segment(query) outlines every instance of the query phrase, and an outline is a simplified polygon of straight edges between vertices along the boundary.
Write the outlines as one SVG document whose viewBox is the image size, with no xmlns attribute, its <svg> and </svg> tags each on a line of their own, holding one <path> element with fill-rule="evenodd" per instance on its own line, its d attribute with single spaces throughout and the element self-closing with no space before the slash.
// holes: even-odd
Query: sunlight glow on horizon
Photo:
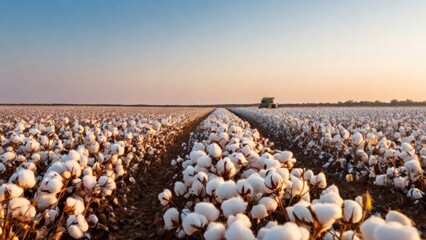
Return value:
<svg viewBox="0 0 426 240">
<path fill-rule="evenodd" d="M 84 1 L 17 1 L 7 0 L 0 3 L 0 103 L 100 103 L 133 104 L 211 104 L 256 103 L 264 96 L 275 96 L 280 103 L 334 102 L 350 100 L 361 101 L 388 101 L 392 99 L 426 101 L 426 1 L 410 1 L 316 1 L 184 1 L 92 1 L 88 3 Z"/>
</svg>

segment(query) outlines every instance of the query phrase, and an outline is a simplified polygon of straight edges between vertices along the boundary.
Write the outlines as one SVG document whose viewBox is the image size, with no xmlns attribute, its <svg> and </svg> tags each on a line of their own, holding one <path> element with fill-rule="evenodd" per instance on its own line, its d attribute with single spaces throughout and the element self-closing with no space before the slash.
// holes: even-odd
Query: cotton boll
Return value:
<svg viewBox="0 0 426 240">
<path fill-rule="evenodd" d="M 230 180 L 227 181 L 217 186 L 216 192 L 219 203 L 227 199 L 238 196 L 238 194 L 236 190 L 236 185 L 234 181 Z"/>
<path fill-rule="evenodd" d="M 213 158 L 219 159 L 222 155 L 222 150 L 218 144 L 214 143 L 210 144 L 207 148 L 208 154 Z"/>
<path fill-rule="evenodd" d="M 7 206 L 8 206 L 8 212 L 11 213 L 12 218 L 18 221 L 19 222 L 28 223 L 32 221 L 36 214 L 36 211 L 34 207 L 28 199 L 21 197 L 17 198 L 15 198 L 10 200 Z"/>
<path fill-rule="evenodd" d="M 284 181 L 281 176 L 277 173 L 271 173 L 265 178 L 264 182 L 264 186 L 265 184 L 266 188 L 265 190 L 269 193 L 281 190 L 281 189 L 283 186 Z"/>
<path fill-rule="evenodd" d="M 264 218 L 268 216 L 268 212 L 266 208 L 263 204 L 258 204 L 254 206 L 250 212 L 251 217 L 255 219 L 260 219 Z"/>
<path fill-rule="evenodd" d="M 408 184 L 408 183 L 407 179 L 404 178 L 400 176 L 396 177 L 392 180 L 392 181 L 395 188 L 400 190 L 404 190 Z"/>
<path fill-rule="evenodd" d="M 225 179 L 229 179 L 233 177 L 236 173 L 236 170 L 234 165 L 230 159 L 226 157 L 223 159 L 222 159 L 216 164 L 217 174 L 221 176 Z"/>
<path fill-rule="evenodd" d="M 36 182 L 35 176 L 33 171 L 25 169 L 21 169 L 16 173 L 16 177 L 13 180 L 15 182 L 20 186 L 25 189 L 33 188 L 35 186 Z M 12 179 L 12 177 L 10 178 Z"/>
<path fill-rule="evenodd" d="M 374 240 L 374 233 L 377 227 L 378 227 L 387 223 L 381 218 L 373 216 L 370 217 L 370 218 L 365 221 L 361 224 L 360 228 L 362 235 L 363 239 L 368 240 Z"/>
<path fill-rule="evenodd" d="M 312 170 L 308 170 L 304 172 L 303 177 L 304 180 L 309 180 L 313 177 L 315 176 L 313 171 Z"/>
<path fill-rule="evenodd" d="M 252 226 L 251 221 L 248 217 L 247 215 L 240 213 L 238 214 L 229 216 L 226 223 L 228 226 L 237 221 L 243 223 L 243 225 L 249 228 Z"/>
<path fill-rule="evenodd" d="M 259 201 L 258 203 L 264 205 L 268 212 L 274 212 L 278 206 L 278 205 L 277 201 L 270 197 L 262 197 Z"/>
<path fill-rule="evenodd" d="M 220 240 L 224 239 L 225 233 L 225 226 L 221 223 L 215 222 L 211 222 L 208 226 L 206 231 L 204 232 L 204 236 L 205 240 Z"/>
<path fill-rule="evenodd" d="M 325 174 L 321 172 L 322 173 L 320 173 L 316 176 L 315 176 L 310 179 L 310 183 L 315 186 L 319 186 L 317 187 L 324 189 L 322 188 L 326 188 L 327 184 Z"/>
<path fill-rule="evenodd" d="M 407 196 L 413 199 L 418 200 L 422 198 L 425 194 L 424 192 L 417 188 L 412 188 L 407 192 Z"/>
<path fill-rule="evenodd" d="M 388 178 L 386 174 L 380 174 L 382 175 L 378 175 L 377 174 L 376 179 L 374 183 L 376 185 L 383 186 L 388 184 Z"/>
<path fill-rule="evenodd" d="M 83 177 L 83 185 L 87 190 L 88 192 L 92 192 L 94 189 L 97 183 L 96 177 L 95 177 L 91 175 L 87 175 Z"/>
<path fill-rule="evenodd" d="M 198 159 L 200 159 L 202 157 L 206 156 L 206 153 L 204 151 L 200 150 L 196 151 L 194 151 L 190 152 L 190 159 L 192 162 L 193 163 L 197 163 Z"/>
<path fill-rule="evenodd" d="M 80 156 L 81 157 L 79 153 L 78 152 L 74 150 L 70 150 L 68 154 L 68 160 L 74 160 L 76 161 L 80 160 Z"/>
<path fill-rule="evenodd" d="M 223 211 L 224 216 L 228 218 L 231 215 L 236 215 L 236 214 L 245 212 L 247 207 L 247 202 L 244 202 L 244 200 L 238 197 L 234 197 L 224 201 L 221 205 L 222 213 Z"/>
<path fill-rule="evenodd" d="M 364 139 L 363 138 L 362 134 L 358 132 L 356 132 L 356 133 L 352 135 L 352 142 L 356 145 L 360 145 Z"/>
<path fill-rule="evenodd" d="M 304 169 L 300 168 L 294 168 L 293 170 L 292 168 L 291 175 L 292 175 L 298 178 L 302 178 L 303 172 L 304 174 Z"/>
<path fill-rule="evenodd" d="M 343 204 L 343 220 L 348 223 L 357 223 L 361 220 L 363 213 L 361 205 L 357 202 L 352 200 L 345 200 Z"/>
<path fill-rule="evenodd" d="M 312 205 L 312 211 L 315 213 L 318 220 L 320 224 L 324 227 L 328 227 L 332 225 L 336 220 L 342 217 L 342 209 L 338 206 L 334 204 L 324 203 L 317 203 Z"/>
<path fill-rule="evenodd" d="M 172 194 L 170 190 L 168 189 L 164 189 L 163 192 L 161 192 L 158 196 L 159 202 L 160 200 L 161 205 L 166 206 L 168 205 L 172 198 Z"/>
<path fill-rule="evenodd" d="M 279 225 L 271 228 L 267 233 L 264 238 L 264 240 L 273 240 L 277 239 L 286 240 L 297 240 L 302 239 L 302 236 L 298 226 L 294 223 L 288 222 L 283 225 Z"/>
<path fill-rule="evenodd" d="M 291 188 L 290 186 L 291 192 L 291 197 L 302 195 L 306 194 L 310 190 L 309 186 L 306 181 L 300 179 L 296 177 L 290 176 L 291 184 Z"/>
<path fill-rule="evenodd" d="M 176 195 L 177 196 L 179 197 L 185 195 L 188 189 L 186 185 L 183 182 L 177 181 L 174 186 L 174 191 Z"/>
<path fill-rule="evenodd" d="M 205 216 L 202 215 L 197 213 L 189 213 L 182 221 L 182 226 L 186 234 L 190 236 L 191 235 L 198 231 L 202 228 L 206 226 L 208 223 L 208 222 Z"/>
<path fill-rule="evenodd" d="M 392 211 L 392 210 L 388 212 L 386 216 L 386 222 L 393 222 L 391 221 L 397 222 L 403 225 L 410 226 L 412 226 L 412 221 L 408 217 L 401 213 L 397 211 Z"/>
<path fill-rule="evenodd" d="M 397 222 L 391 222 L 377 226 L 375 230 L 373 235 L 375 240 L 396 240 L 405 239 L 416 240 L 420 240 L 420 237 L 418 232 L 417 229 L 411 226 L 406 226 L 402 225 Z"/>
<path fill-rule="evenodd" d="M 405 163 L 405 168 L 406 168 L 408 172 L 408 176 L 411 181 L 416 181 L 422 176 L 423 172 L 423 170 L 420 165 L 419 161 L 415 160 L 412 160 Z"/>
<path fill-rule="evenodd" d="M 241 222 L 239 221 L 235 221 L 235 222 L 228 226 L 228 228 L 225 233 L 225 239 L 242 240 L 252 240 L 256 239 L 252 231 Z"/>
<path fill-rule="evenodd" d="M 342 240 L 360 240 L 359 238 L 354 231 L 345 231 L 342 235 Z"/>
<path fill-rule="evenodd" d="M 99 221 L 98 217 L 94 214 L 92 214 L 88 216 L 86 220 L 87 220 L 88 224 L 91 228 L 95 227 Z"/>
<path fill-rule="evenodd" d="M 107 196 L 111 195 L 112 193 L 116 188 L 116 184 L 114 180 L 107 176 L 101 176 L 100 178 L 99 176 L 98 183 L 99 187 L 103 190 L 101 190 L 102 195 Z"/>
<path fill-rule="evenodd" d="M 297 220 L 309 223 L 313 222 L 313 218 L 311 213 L 309 209 L 307 208 L 310 206 L 310 202 L 300 201 L 292 207 L 287 207 L 286 210 L 291 221 L 292 220 L 294 222 Z"/>
<path fill-rule="evenodd" d="M 81 168 L 80 164 L 77 161 L 73 160 L 69 160 L 65 162 L 66 167 L 69 172 L 70 172 L 73 177 L 80 177 L 81 173 Z"/>
<path fill-rule="evenodd" d="M 170 208 L 164 213 L 163 217 L 164 223 L 164 228 L 167 230 L 171 230 L 178 227 L 179 225 L 179 211 L 175 208 Z"/>
<path fill-rule="evenodd" d="M 324 194 L 321 195 L 319 201 L 322 203 L 330 203 L 335 204 L 339 206 L 342 206 L 343 202 L 344 202 L 342 198 L 340 196 L 338 192 L 330 191 L 328 193 Z"/>
<path fill-rule="evenodd" d="M 65 204 L 64 211 L 65 212 L 70 215 L 76 215 L 81 214 L 84 212 L 85 206 L 83 200 L 79 197 L 74 198 L 72 197 L 68 197 Z"/>
<path fill-rule="evenodd" d="M 219 186 L 224 183 L 224 179 L 221 177 L 217 177 L 219 178 L 210 179 L 206 185 L 206 192 L 208 195 L 213 197 L 214 193 L 216 195 L 215 193 L 218 187 Z"/>
<path fill-rule="evenodd" d="M 255 193 L 264 193 L 265 191 L 265 182 L 264 178 L 263 178 L 257 173 L 250 175 L 247 179 L 248 183 L 253 187 Z"/>
<path fill-rule="evenodd" d="M 71 215 L 67 220 L 67 230 L 70 236 L 77 239 L 83 237 L 85 232 L 89 229 L 89 228 L 88 224 L 83 215 Z"/>
<path fill-rule="evenodd" d="M 218 209 L 211 203 L 203 202 L 199 202 L 201 203 L 197 203 L 195 207 L 195 212 L 205 216 L 209 222 L 212 222 L 218 219 L 220 213 Z"/>
<path fill-rule="evenodd" d="M 240 179 L 236 184 L 236 189 L 239 195 L 240 194 L 242 196 L 250 195 L 253 194 L 254 191 L 252 186 L 250 184 L 246 179 Z"/>
<path fill-rule="evenodd" d="M 47 226 L 55 221 L 55 219 L 59 216 L 59 212 L 56 210 L 51 209 L 46 211 L 44 216 L 45 220 L 45 226 Z"/>
<path fill-rule="evenodd" d="M 207 168 L 206 169 L 211 167 L 212 163 L 212 161 L 211 157 L 206 155 L 207 156 L 203 156 L 199 158 L 198 157 L 197 164 L 198 166 L 203 168 Z"/>
<path fill-rule="evenodd" d="M 202 196 L 202 198 L 205 194 L 205 190 L 204 185 L 199 181 L 197 180 L 193 182 L 191 186 L 190 191 L 191 195 L 198 196 Z"/>
<path fill-rule="evenodd" d="M 37 208 L 40 210 L 44 210 L 53 205 L 58 201 L 55 194 L 45 192 L 41 192 L 36 195 Z"/>
</svg>

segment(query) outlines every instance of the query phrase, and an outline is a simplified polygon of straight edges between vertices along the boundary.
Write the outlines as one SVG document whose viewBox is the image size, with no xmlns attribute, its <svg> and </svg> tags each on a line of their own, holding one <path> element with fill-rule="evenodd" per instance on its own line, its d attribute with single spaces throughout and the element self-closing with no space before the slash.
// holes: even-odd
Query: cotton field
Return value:
<svg viewBox="0 0 426 240">
<path fill-rule="evenodd" d="M 297 162 L 292 152 L 275 149 L 273 143 L 262 137 L 256 129 L 252 129 L 249 123 L 245 122 L 226 110 L 218 109 L 209 116 L 198 128 L 198 134 L 194 134 L 192 140 L 192 150 L 186 157 L 171 161 L 172 168 L 177 172 L 172 186 L 163 190 L 158 196 L 158 200 L 164 207 L 164 228 L 172 232 L 176 238 L 213 239 L 421 239 L 410 218 L 399 212 L 390 210 L 382 217 L 371 213 L 373 199 L 368 192 L 360 193 L 355 199 L 342 199 L 337 186 L 327 184 L 326 174 L 315 169 L 294 168 Z M 269 116 L 258 110 L 242 109 L 237 111 L 266 122 Z M 356 146 L 363 144 L 358 141 Z"/>
<path fill-rule="evenodd" d="M 135 178 L 147 171 L 167 145 L 187 124 L 206 110 L 193 109 L 127 108 L 51 107 L 0 107 L 0 184 L 0 216 L 0 239 L 52 239 L 69 238 L 78 239 L 83 238 L 90 239 L 92 233 L 99 231 L 108 231 L 109 219 L 104 215 L 113 209 L 114 203 L 118 201 L 115 194 L 118 185 L 125 185 L 124 180 L 135 184 Z"/>
<path fill-rule="evenodd" d="M 344 198 L 339 184 L 329 184 L 330 177 L 338 174 L 342 180 L 357 184 L 364 180 L 372 185 L 403 193 L 413 206 L 421 208 L 424 200 L 424 169 L 426 158 L 426 110 L 406 108 L 392 110 L 378 109 L 290 109 L 264 110 L 249 108 L 231 109 L 248 122 L 225 109 L 193 108 L 101 107 L 46 107 L 2 106 L 0 111 L 0 239 L 183 239 L 348 239 L 421 239 L 421 230 L 408 215 L 396 209 L 389 208 L 384 212 L 375 210 L 375 197 L 366 191 L 357 192 L 353 198 Z M 298 158 L 293 146 L 321 164 L 322 168 L 306 167 Z M 260 133 L 266 132 L 289 145 L 282 148 Z"/>
<path fill-rule="evenodd" d="M 235 109 L 235 111 L 250 119 L 256 120 L 266 128 L 273 131 L 273 135 L 278 136 L 295 145 L 307 153 L 317 156 L 322 163 L 324 169 L 330 168 L 348 181 L 366 180 L 373 184 L 394 190 L 401 191 L 409 198 L 416 200 L 422 199 L 425 194 L 426 141 L 426 108 L 399 108 L 395 109 L 385 108 L 349 108 L 311 109 L 282 109 L 275 111 L 252 109 Z"/>
</svg>

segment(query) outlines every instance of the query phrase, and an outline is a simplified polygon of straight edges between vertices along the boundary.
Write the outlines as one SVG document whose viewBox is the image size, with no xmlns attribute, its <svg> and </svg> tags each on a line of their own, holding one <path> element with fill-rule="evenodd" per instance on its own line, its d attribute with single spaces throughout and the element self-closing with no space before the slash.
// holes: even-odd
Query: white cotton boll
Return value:
<svg viewBox="0 0 426 240">
<path fill-rule="evenodd" d="M 190 236 L 191 235 L 198 231 L 202 228 L 208 224 L 206 217 L 200 214 L 194 212 L 189 214 L 182 220 L 182 226 L 186 234 Z"/>
<path fill-rule="evenodd" d="M 342 206 L 343 202 L 343 200 L 340 196 L 338 192 L 330 191 L 328 193 L 324 194 L 321 195 L 319 201 L 322 203 L 330 203 L 335 204 L 339 206 Z"/>
<path fill-rule="evenodd" d="M 251 217 L 255 219 L 260 219 L 264 218 L 268 216 L 268 212 L 266 208 L 263 204 L 258 204 L 254 206 L 250 212 Z"/>
<path fill-rule="evenodd" d="M 111 195 L 112 193 L 116 188 L 116 184 L 114 180 L 107 176 L 100 176 L 98 180 L 98 184 L 102 190 L 102 192 L 101 190 L 102 195 L 107 196 Z"/>
<path fill-rule="evenodd" d="M 174 191 L 177 197 L 185 195 L 188 189 L 186 185 L 182 182 L 178 181 L 176 183 L 175 181 L 174 187 Z"/>
<path fill-rule="evenodd" d="M 400 223 L 400 224 L 408 226 L 412 226 L 412 222 L 410 218 L 409 218 L 403 214 L 397 211 L 392 211 L 392 210 L 388 212 L 386 216 L 386 222 L 392 222 L 392 221 Z"/>
<path fill-rule="evenodd" d="M 256 239 L 252 231 L 240 221 L 235 221 L 235 222 L 228 226 L 228 227 L 225 233 L 225 239 L 240 240 L 252 240 Z"/>
<path fill-rule="evenodd" d="M 206 156 L 206 153 L 204 151 L 200 150 L 196 151 L 194 151 L 190 152 L 189 156 L 191 161 L 193 162 L 191 163 L 197 163 L 198 159 L 199 159 L 204 156 Z"/>
<path fill-rule="evenodd" d="M 247 207 L 247 202 L 246 202 L 242 199 L 238 197 L 234 197 L 224 201 L 221 205 L 221 208 L 225 217 L 227 218 L 231 215 L 236 215 L 236 214 L 245 212 Z"/>
<path fill-rule="evenodd" d="M 97 183 L 96 177 L 91 175 L 87 175 L 83 177 L 83 185 L 89 192 L 93 191 L 93 190 L 95 187 Z"/>
<path fill-rule="evenodd" d="M 195 212 L 205 216 L 209 222 L 212 222 L 218 219 L 220 213 L 218 209 L 211 203 L 203 202 L 199 202 L 201 203 L 197 203 L 195 207 Z"/>
<path fill-rule="evenodd" d="M 190 193 L 195 196 L 204 196 L 205 190 L 204 186 L 199 180 L 193 182 L 190 189 Z"/>
<path fill-rule="evenodd" d="M 303 177 L 304 180 L 309 180 L 313 177 L 315 176 L 313 171 L 312 170 L 308 170 L 304 172 Z"/>
<path fill-rule="evenodd" d="M 31 188 L 35 186 L 36 182 L 35 176 L 33 171 L 25 169 L 20 169 L 17 173 L 17 174 L 16 178 L 18 185 L 25 189 L 27 189 Z"/>
<path fill-rule="evenodd" d="M 68 160 L 74 160 L 76 161 L 80 160 L 80 156 L 81 157 L 79 153 L 78 152 L 74 150 L 70 150 L 68 154 Z"/>
<path fill-rule="evenodd" d="M 282 178 L 278 173 L 271 173 L 267 175 L 264 181 L 264 184 L 266 188 L 265 190 L 269 193 L 279 190 L 283 187 L 284 180 Z"/>
<path fill-rule="evenodd" d="M 372 216 L 366 220 L 361 224 L 360 228 L 362 235 L 363 239 L 368 240 L 374 240 L 374 233 L 376 229 L 378 226 L 386 224 L 385 220 L 384 220 L 381 218 L 373 216 Z"/>
<path fill-rule="evenodd" d="M 84 212 L 85 207 L 84 203 L 82 199 L 78 197 L 74 198 L 72 197 L 68 197 L 65 204 L 64 211 L 70 215 L 74 215 L 81 214 Z"/>
<path fill-rule="evenodd" d="M 205 149 L 205 147 L 203 143 L 197 142 L 193 144 L 193 151 L 197 151 L 199 150 L 204 151 Z"/>
<path fill-rule="evenodd" d="M 290 176 L 291 184 L 291 193 L 290 193 L 292 197 L 299 195 L 303 195 L 309 192 L 310 188 L 306 181 L 305 181 L 293 176 Z"/>
<path fill-rule="evenodd" d="M 377 227 L 374 232 L 374 240 L 398 240 L 405 239 L 416 240 L 420 240 L 420 237 L 418 232 L 417 229 L 411 226 L 406 226 L 402 225 L 397 222 L 391 222 L 389 223 L 384 224 L 377 226 Z"/>
<path fill-rule="evenodd" d="M 341 207 L 334 204 L 324 203 L 318 203 L 311 205 L 313 211 L 316 215 L 319 222 L 323 227 L 327 227 L 332 225 L 336 220 L 342 217 L 342 211 Z"/>
<path fill-rule="evenodd" d="M 364 139 L 363 138 L 362 134 L 358 132 L 356 132 L 356 133 L 352 135 L 352 142 L 356 145 L 360 145 Z"/>
<path fill-rule="evenodd" d="M 316 176 L 315 176 L 310 179 L 310 183 L 315 186 L 319 186 L 317 187 L 324 189 L 322 188 L 326 188 L 327 185 L 326 178 L 325 174 L 322 172 L 320 173 Z"/>
<path fill-rule="evenodd" d="M 294 168 L 293 170 L 292 168 L 291 175 L 292 175 L 298 178 L 302 178 L 302 177 L 304 170 L 301 168 Z"/>
<path fill-rule="evenodd" d="M 388 178 L 386 174 L 380 174 L 382 175 L 378 175 L 377 174 L 376 179 L 374 182 L 375 185 L 383 186 L 388 184 Z"/>
<path fill-rule="evenodd" d="M 6 166 L 2 163 L 0 161 L 0 174 L 4 173 L 6 170 Z"/>
<path fill-rule="evenodd" d="M 57 210 L 53 210 L 51 209 L 46 211 L 44 216 L 45 220 L 45 226 L 47 226 L 55 221 L 55 219 L 59 216 L 59 212 Z"/>
<path fill-rule="evenodd" d="M 164 228 L 167 230 L 171 230 L 179 226 L 179 211 L 175 208 L 170 208 L 164 213 L 163 217 L 164 223 Z"/>
<path fill-rule="evenodd" d="M 98 217 L 94 214 L 92 214 L 88 216 L 86 220 L 87 220 L 88 224 L 91 228 L 95 227 L 99 221 Z"/>
<path fill-rule="evenodd" d="M 393 184 L 396 189 L 403 190 L 408 186 L 408 182 L 407 179 L 400 176 L 397 176 L 399 177 L 395 177 L 392 181 L 393 181 Z"/>
<path fill-rule="evenodd" d="M 117 177 L 123 176 L 125 173 L 125 171 L 123 165 L 119 164 L 121 165 L 117 165 L 115 168 L 115 172 Z"/>
<path fill-rule="evenodd" d="M 237 221 L 243 223 L 243 225 L 249 228 L 252 226 L 251 221 L 248 217 L 247 215 L 240 213 L 234 216 L 234 215 L 229 216 L 226 223 L 228 226 Z"/>
<path fill-rule="evenodd" d="M 221 223 L 215 222 L 211 222 L 208 226 L 206 231 L 204 232 L 204 236 L 205 240 L 220 240 L 224 239 L 225 233 L 225 226 Z"/>
<path fill-rule="evenodd" d="M 242 196 L 250 195 L 253 194 L 254 191 L 252 186 L 250 184 L 246 179 L 240 179 L 236 184 L 236 189 L 238 193 Z"/>
<path fill-rule="evenodd" d="M 69 160 L 65 162 L 66 167 L 69 172 L 70 172 L 73 177 L 80 177 L 81 173 L 81 168 L 80 164 L 77 161 L 73 160 Z"/>
<path fill-rule="evenodd" d="M 53 205 L 56 204 L 57 201 L 56 194 L 49 193 L 45 192 L 41 192 L 36 195 L 37 208 L 40 210 L 44 210 Z"/>
<path fill-rule="evenodd" d="M 161 192 L 158 196 L 159 202 L 160 200 L 161 205 L 166 206 L 168 205 L 172 198 L 172 194 L 170 190 L 168 189 L 164 189 L 163 192 Z"/>
<path fill-rule="evenodd" d="M 24 222 L 27 223 L 32 221 L 36 214 L 36 211 L 34 207 L 28 199 L 21 197 L 17 198 L 15 198 L 10 200 L 7 206 L 8 206 L 8 212 L 11 213 L 13 219 L 14 219 L 20 222 Z"/>
<path fill-rule="evenodd" d="M 265 182 L 264 178 L 263 178 L 257 173 L 255 173 L 251 175 L 247 178 L 248 183 L 253 187 L 255 193 L 265 193 Z"/>
<path fill-rule="evenodd" d="M 322 194 L 326 194 L 330 192 L 334 192 L 338 194 L 339 194 L 339 190 L 337 186 L 333 184 L 332 185 L 328 187 L 324 190 L 323 189 Z"/>
<path fill-rule="evenodd" d="M 8 152 L 4 153 L 4 154 L 0 156 L 0 161 L 1 159 L 2 163 L 10 162 L 14 160 L 16 158 L 16 154 L 12 152 Z"/>
<path fill-rule="evenodd" d="M 357 223 L 361 220 L 363 213 L 361 205 L 357 202 L 352 200 L 345 200 L 343 204 L 343 218 L 345 222 L 350 223 Z"/>
<path fill-rule="evenodd" d="M 236 185 L 234 181 L 230 180 L 227 181 L 217 186 L 216 193 L 219 203 L 227 199 L 238 196 L 238 194 L 236 190 Z"/>
<path fill-rule="evenodd" d="M 231 178 L 236 174 L 236 170 L 234 165 L 231 160 L 227 157 L 223 158 L 225 159 L 222 159 L 216 164 L 217 174 L 221 176 L 226 179 L 230 179 Z"/>
<path fill-rule="evenodd" d="M 376 165 L 378 162 L 377 158 L 373 155 L 372 154 L 369 158 L 369 162 L 368 162 L 370 166 Z"/>
<path fill-rule="evenodd" d="M 279 225 L 271 228 L 267 233 L 264 238 L 264 240 L 274 240 L 278 239 L 283 240 L 298 240 L 302 239 L 302 236 L 298 226 L 294 223 L 288 222 L 283 225 Z"/>
<path fill-rule="evenodd" d="M 198 166 L 203 168 L 207 168 L 206 169 L 211 167 L 212 163 L 211 157 L 210 157 L 206 155 L 207 156 L 203 156 L 199 158 L 198 157 L 197 164 Z"/>
<path fill-rule="evenodd" d="M 422 198 L 425 193 L 419 189 L 417 188 L 412 188 L 407 192 L 407 196 L 413 199 L 418 200 Z"/>
<path fill-rule="evenodd" d="M 415 160 L 412 160 L 405 163 L 405 168 L 406 168 L 408 172 L 408 176 L 411 181 L 416 181 L 422 176 L 423 172 L 423 170 L 420 165 L 419 161 Z"/>
<path fill-rule="evenodd" d="M 244 155 L 244 154 L 237 152 L 233 153 L 230 157 L 231 161 L 233 162 L 236 167 L 246 166 L 248 162 L 245 156 Z"/>
<path fill-rule="evenodd" d="M 345 231 L 342 235 L 342 240 L 360 240 L 359 238 L 354 231 Z"/>
<path fill-rule="evenodd" d="M 210 179 L 206 185 L 206 192 L 209 196 L 213 196 L 213 194 L 218 195 L 215 193 L 218 187 L 219 186 L 224 183 L 224 179 L 222 177 L 218 177 L 216 178 Z"/>
<path fill-rule="evenodd" d="M 83 237 L 85 232 L 89 229 L 89 226 L 86 220 L 83 215 L 72 215 L 68 217 L 67 222 L 67 229 L 70 236 L 77 239 Z"/>
<path fill-rule="evenodd" d="M 12 183 L 5 183 L 0 186 L 0 202 L 3 202 L 4 200 L 16 198 L 20 196 L 24 193 L 24 189 L 17 185 Z"/>
<path fill-rule="evenodd" d="M 278 206 L 278 204 L 276 200 L 270 197 L 262 197 L 259 201 L 258 203 L 264 205 L 268 212 L 274 212 Z"/>
<path fill-rule="evenodd" d="M 300 201 L 292 207 L 287 207 L 286 210 L 291 221 L 292 220 L 294 222 L 297 220 L 295 219 L 309 223 L 311 223 L 313 220 L 312 214 L 308 208 L 310 206 L 310 202 Z"/>
<path fill-rule="evenodd" d="M 222 155 L 222 150 L 218 144 L 214 143 L 210 144 L 207 148 L 208 154 L 213 158 L 219 159 Z"/>
</svg>

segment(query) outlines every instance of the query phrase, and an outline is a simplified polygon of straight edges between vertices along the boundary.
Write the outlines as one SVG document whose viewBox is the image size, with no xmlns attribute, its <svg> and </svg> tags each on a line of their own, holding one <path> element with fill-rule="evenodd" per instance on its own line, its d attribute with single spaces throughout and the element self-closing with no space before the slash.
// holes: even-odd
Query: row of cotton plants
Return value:
<svg viewBox="0 0 426 240">
<path fill-rule="evenodd" d="M 291 142 L 303 149 L 307 153 L 322 159 L 323 167 L 336 171 L 349 181 L 366 180 L 374 184 L 382 186 L 391 186 L 395 189 L 402 191 L 409 197 L 415 200 L 421 199 L 425 195 L 426 141 L 426 109 L 422 108 L 327 108 L 314 109 L 310 108 L 302 109 L 287 108 L 276 110 L 271 110 L 248 108 L 238 108 L 232 110 L 255 122 L 266 129 L 271 130 L 276 137 L 286 139 L 287 142 Z"/>
<path fill-rule="evenodd" d="M 84 238 L 91 238 L 91 233 L 98 231 L 108 231 L 108 214 L 117 202 L 116 187 L 125 185 L 124 180 L 133 184 L 142 167 L 148 169 L 149 165 L 172 139 L 186 124 L 197 116 L 202 111 L 185 109 L 179 110 L 151 109 L 83 108 L 22 108 L 1 108 L 0 122 L 0 239 L 43 239 L 47 238 L 58 239 L 65 235 L 75 239 Z"/>
<path fill-rule="evenodd" d="M 182 173 L 176 175 L 172 189 L 166 189 L 157 196 L 164 208 L 164 228 L 171 231 L 178 238 L 191 237 L 195 239 L 217 240 L 222 239 L 246 240 L 251 239 L 343 239 L 420 239 L 419 234 L 409 218 L 399 212 L 390 211 L 383 220 L 380 216 L 370 216 L 371 200 L 368 193 L 358 197 L 354 200 L 345 200 L 340 197 L 338 188 L 334 185 L 327 187 L 326 176 L 322 173 L 315 174 L 312 170 L 293 168 L 296 161 L 290 151 L 271 150 L 272 143 L 260 136 L 257 130 L 250 128 L 250 125 L 226 110 L 216 109 L 200 126 L 198 132 L 192 135 L 203 137 L 193 144 L 191 153 L 183 159 L 173 160 L 172 165 Z"/>
</svg>

